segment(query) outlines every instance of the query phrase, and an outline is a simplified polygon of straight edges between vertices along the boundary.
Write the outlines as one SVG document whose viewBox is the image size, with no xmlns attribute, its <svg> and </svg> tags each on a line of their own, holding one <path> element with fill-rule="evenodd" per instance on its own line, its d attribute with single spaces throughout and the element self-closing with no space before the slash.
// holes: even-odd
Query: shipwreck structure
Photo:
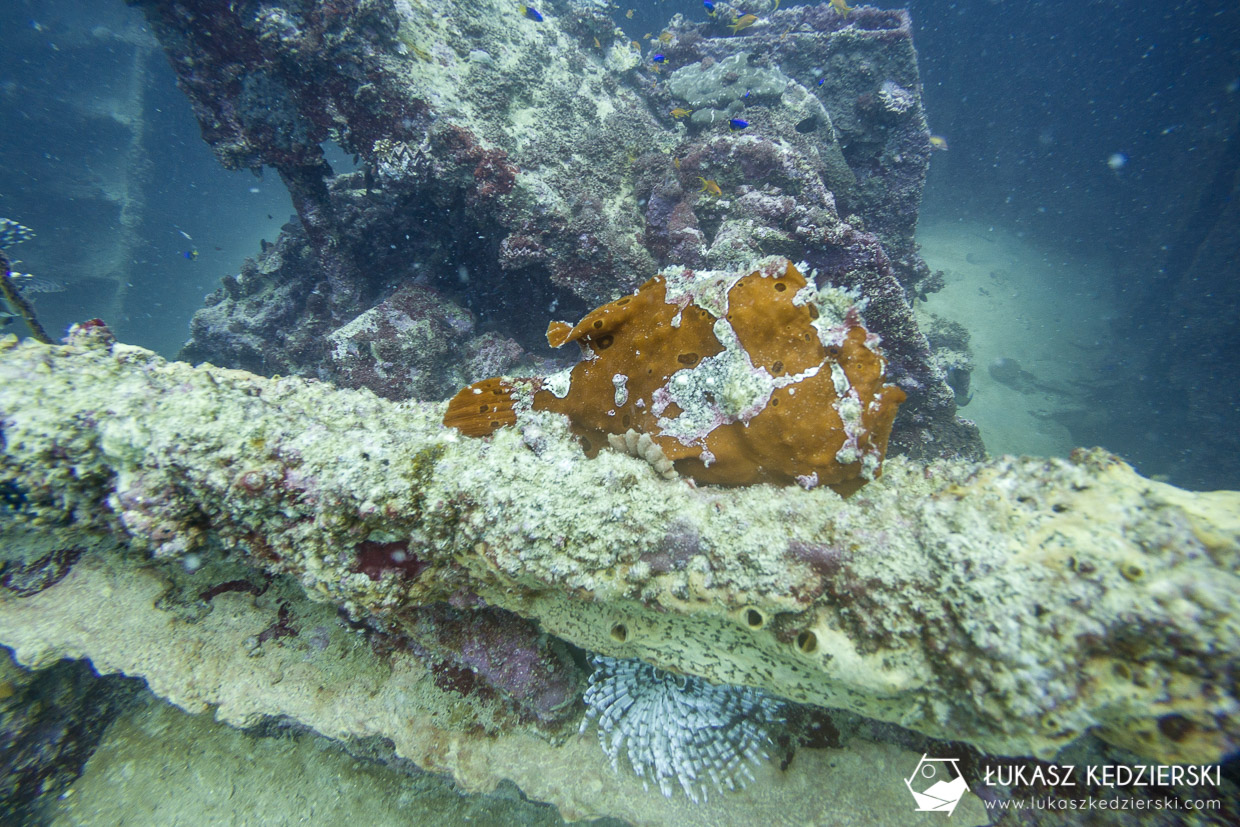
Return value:
<svg viewBox="0 0 1240 827">
<path fill-rule="evenodd" d="M 437 4 L 383 0 L 322 4 L 225 4 L 138 2 L 159 37 L 217 155 L 229 169 L 274 169 L 289 188 L 299 219 L 237 276 L 230 276 L 196 316 L 182 357 L 266 373 L 311 375 L 392 398 L 444 398 L 471 380 L 537 368 L 549 355 L 542 334 L 554 314 L 571 318 L 634 289 L 666 265 L 727 270 L 776 254 L 816 269 L 820 286 L 855 288 L 868 300 L 867 323 L 883 338 L 894 377 L 910 398 L 893 436 L 893 450 L 913 457 L 982 456 L 977 429 L 955 418 L 955 396 L 910 307 L 936 280 L 916 252 L 913 234 L 930 151 L 908 13 L 864 8 L 844 16 L 827 4 L 779 9 L 736 34 L 726 22 L 736 15 L 725 2 L 705 23 L 676 18 L 650 42 L 630 41 L 601 4 L 566 1 L 545 4 L 539 21 L 498 0 Z M 325 161 L 323 146 L 329 139 L 355 157 L 358 170 L 336 172 Z"/>
<path fill-rule="evenodd" d="M 299 378 L 267 379 L 243 372 L 166 362 L 150 352 L 114 343 L 103 326 L 83 326 L 64 347 L 6 341 L 0 360 L 2 534 L 7 563 L 0 603 L 0 637 L 26 665 L 86 656 L 101 670 L 143 675 L 155 691 L 190 709 L 216 705 L 224 719 L 250 725 L 262 716 L 286 716 L 334 737 L 382 735 L 421 767 L 452 772 L 469 789 L 487 789 L 506 776 L 571 816 L 612 814 L 638 821 L 671 821 L 680 804 L 633 794 L 634 777 L 614 776 L 591 735 L 576 735 L 583 672 L 563 643 L 723 683 L 757 687 L 790 701 L 839 709 L 994 753 L 1047 757 L 1087 730 L 1152 761 L 1208 763 L 1234 750 L 1239 736 L 1232 674 L 1238 656 L 1240 493 L 1193 494 L 1144 479 L 1109 454 L 1083 451 L 1071 460 L 889 461 L 884 476 L 845 501 L 827 488 L 696 488 L 660 477 L 646 462 L 612 451 L 586 461 L 560 418 L 543 413 L 488 440 L 466 439 L 439 425 L 443 405 L 393 402 Z M 822 766 L 807 756 L 785 785 L 752 793 L 775 769 L 722 806 L 752 816 L 820 792 Z M 595 780 L 586 786 L 544 768 L 571 765 Z M 298 629 L 329 628 L 325 644 L 311 644 Z M 332 621 L 336 605 L 358 621 L 355 631 Z M 261 573 L 280 576 L 269 597 Z"/>
<path fill-rule="evenodd" d="M 954 393 L 912 307 L 935 284 L 912 239 L 930 149 L 907 13 L 826 5 L 774 9 L 742 27 L 726 2 L 702 23 L 676 18 L 644 44 L 618 30 L 605 4 L 554 0 L 532 15 L 499 1 L 355 0 L 325 3 L 134 0 L 158 36 L 217 156 L 230 169 L 274 170 L 292 193 L 298 216 L 199 310 L 180 362 L 118 343 L 100 320 L 79 324 L 61 346 L 0 339 L 0 641 L 27 667 L 86 657 L 101 671 L 142 676 L 156 694 L 238 725 L 281 719 L 341 740 L 379 739 L 397 755 L 484 792 L 506 778 L 571 819 L 608 815 L 639 823 L 683 823 L 691 803 L 642 793 L 636 776 L 616 772 L 592 733 L 580 733 L 591 655 L 607 657 L 613 677 L 660 670 L 736 689 L 748 710 L 765 710 L 774 756 L 745 790 L 692 807 L 697 819 L 742 824 L 849 808 L 879 822 L 908 821 L 907 806 L 887 812 L 872 766 L 910 765 L 925 746 L 1044 760 L 1087 733 L 1106 749 L 1159 762 L 1215 763 L 1240 743 L 1235 676 L 1240 648 L 1240 493 L 1194 494 L 1142 478 L 1106 452 L 1082 450 L 1069 459 L 985 459 L 975 427 L 956 417 Z M 845 499 L 828 486 L 702 486 L 616 450 L 587 459 L 562 416 L 527 409 L 483 440 L 444 426 L 445 398 L 467 383 L 497 375 L 545 375 L 564 367 L 542 344 L 547 323 L 620 298 L 662 270 L 744 273 L 780 256 L 761 286 L 849 297 L 841 324 L 875 347 L 874 372 L 899 399 L 882 475 Z M 333 170 L 324 159 L 327 140 L 355 156 L 355 170 Z M 842 370 L 833 403 L 851 392 Z"/>
</svg>

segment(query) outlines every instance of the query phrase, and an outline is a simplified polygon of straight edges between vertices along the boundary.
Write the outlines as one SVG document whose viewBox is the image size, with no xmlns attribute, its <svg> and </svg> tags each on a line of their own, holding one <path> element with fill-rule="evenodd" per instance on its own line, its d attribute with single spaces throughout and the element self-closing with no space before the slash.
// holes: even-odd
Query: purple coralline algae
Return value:
<svg viewBox="0 0 1240 827">
<path fill-rule="evenodd" d="M 520 713 L 543 725 L 556 724 L 578 714 L 577 701 L 585 687 L 584 677 L 563 642 L 542 632 L 535 623 L 499 608 L 456 609 L 444 603 L 408 610 L 401 616 L 400 633 L 410 648 L 429 657 L 442 660 L 473 675 L 475 680 L 499 692 Z"/>
</svg>

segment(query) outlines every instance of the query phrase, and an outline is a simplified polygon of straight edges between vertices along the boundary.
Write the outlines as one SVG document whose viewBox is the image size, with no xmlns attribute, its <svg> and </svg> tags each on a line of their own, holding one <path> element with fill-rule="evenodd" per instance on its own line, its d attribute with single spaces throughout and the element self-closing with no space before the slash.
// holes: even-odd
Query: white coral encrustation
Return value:
<svg viewBox="0 0 1240 827">
<path fill-rule="evenodd" d="M 908 90 L 892 81 L 888 80 L 883 82 L 878 92 L 878 97 L 885 109 L 895 114 L 903 114 L 913 107 L 915 99 L 912 93 Z"/>
</svg>

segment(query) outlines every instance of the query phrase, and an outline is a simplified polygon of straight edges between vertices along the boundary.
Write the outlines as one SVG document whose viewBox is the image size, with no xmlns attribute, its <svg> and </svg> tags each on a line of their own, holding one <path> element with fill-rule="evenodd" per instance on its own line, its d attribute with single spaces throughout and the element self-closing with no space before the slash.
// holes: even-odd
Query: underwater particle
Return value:
<svg viewBox="0 0 1240 827">
<path fill-rule="evenodd" d="M 1109 156 L 1106 163 L 1111 170 L 1117 172 L 1123 169 L 1126 165 L 1129 159 L 1123 152 L 1115 152 Z"/>
<path fill-rule="evenodd" d="M 595 667 L 583 698 L 588 709 L 580 727 L 583 733 L 591 719 L 597 719 L 599 743 L 617 771 L 622 748 L 632 769 L 646 784 L 653 779 L 665 797 L 672 798 L 675 780 L 694 804 L 706 800 L 708 780 L 718 791 L 739 789 L 754 779 L 750 767 L 768 759 L 773 730 L 784 722 L 784 702 L 760 690 L 749 687 L 711 684 L 704 679 L 662 671 L 640 660 L 615 659 L 596 655 L 591 659 Z"/>
</svg>

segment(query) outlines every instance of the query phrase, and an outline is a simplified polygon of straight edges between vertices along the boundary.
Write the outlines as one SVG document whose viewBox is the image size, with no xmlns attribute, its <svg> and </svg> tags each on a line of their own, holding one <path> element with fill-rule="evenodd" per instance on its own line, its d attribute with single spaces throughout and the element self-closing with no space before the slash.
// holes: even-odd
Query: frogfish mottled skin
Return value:
<svg viewBox="0 0 1240 827">
<path fill-rule="evenodd" d="M 618 437 L 642 435 L 647 450 L 653 442 L 676 471 L 699 482 L 732 485 L 760 483 L 826 485 L 847 496 L 878 475 L 903 391 L 885 381 L 885 361 L 879 351 L 879 338 L 864 328 L 855 296 L 837 288 L 816 289 L 787 259 L 766 259 L 753 273 L 667 269 L 632 293 L 592 311 L 575 326 L 553 321 L 546 332 L 552 347 L 576 341 L 583 357 L 574 367 L 545 378 L 494 378 L 471 384 L 451 400 L 443 423 L 477 438 L 514 423 L 523 409 L 564 413 L 590 456 Z"/>
</svg>

